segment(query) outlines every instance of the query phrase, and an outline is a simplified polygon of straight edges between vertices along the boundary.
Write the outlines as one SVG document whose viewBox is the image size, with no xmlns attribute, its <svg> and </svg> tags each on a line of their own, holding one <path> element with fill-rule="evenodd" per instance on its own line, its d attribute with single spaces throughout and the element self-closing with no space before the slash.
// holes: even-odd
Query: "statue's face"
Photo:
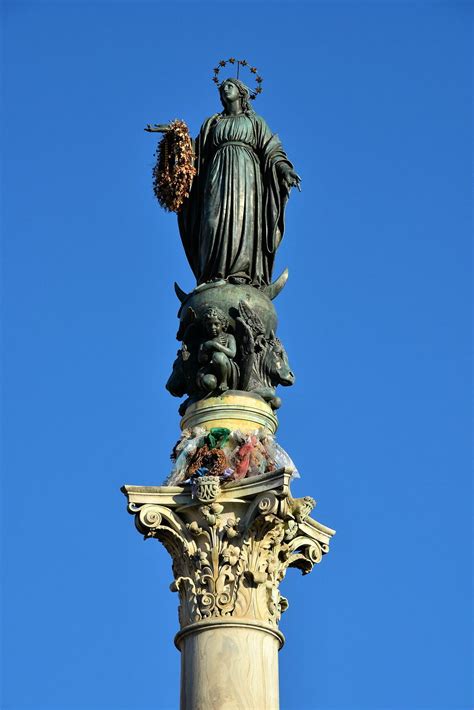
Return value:
<svg viewBox="0 0 474 710">
<path fill-rule="evenodd" d="M 207 317 L 206 322 L 206 327 L 207 331 L 210 336 L 215 337 L 221 333 L 223 328 L 222 324 L 218 317 L 213 315 Z"/>
<path fill-rule="evenodd" d="M 221 94 L 226 102 L 232 102 L 238 99 L 240 95 L 237 86 L 233 82 L 225 81 L 221 87 Z"/>
</svg>

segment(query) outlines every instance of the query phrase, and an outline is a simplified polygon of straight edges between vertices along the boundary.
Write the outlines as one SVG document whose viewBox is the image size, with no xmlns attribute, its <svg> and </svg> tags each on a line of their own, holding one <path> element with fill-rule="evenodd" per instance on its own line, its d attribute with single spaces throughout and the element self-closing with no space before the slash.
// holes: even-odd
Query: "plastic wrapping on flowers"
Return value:
<svg viewBox="0 0 474 710">
<path fill-rule="evenodd" d="M 208 431 L 201 427 L 183 430 L 180 440 L 175 445 L 171 455 L 172 470 L 164 485 L 175 486 L 191 483 L 201 476 L 217 476 L 221 483 L 236 481 L 257 476 L 284 468 L 292 471 L 292 477 L 299 477 L 297 469 L 287 453 L 265 429 L 258 429 L 246 434 L 238 430 L 232 430 L 222 427 L 212 428 Z"/>
</svg>

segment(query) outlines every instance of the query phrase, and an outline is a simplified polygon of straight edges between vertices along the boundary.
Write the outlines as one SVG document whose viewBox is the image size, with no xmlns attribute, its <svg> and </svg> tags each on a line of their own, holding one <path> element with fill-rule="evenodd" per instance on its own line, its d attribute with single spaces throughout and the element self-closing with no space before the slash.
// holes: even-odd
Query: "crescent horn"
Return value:
<svg viewBox="0 0 474 710">
<path fill-rule="evenodd" d="M 177 296 L 181 303 L 182 303 L 187 299 L 189 294 L 188 294 L 183 290 L 179 286 L 176 281 L 174 284 L 174 289 Z"/>
<path fill-rule="evenodd" d="M 271 299 L 269 300 L 274 300 L 283 289 L 287 281 L 289 273 L 287 267 L 275 281 L 261 290 Z"/>
</svg>

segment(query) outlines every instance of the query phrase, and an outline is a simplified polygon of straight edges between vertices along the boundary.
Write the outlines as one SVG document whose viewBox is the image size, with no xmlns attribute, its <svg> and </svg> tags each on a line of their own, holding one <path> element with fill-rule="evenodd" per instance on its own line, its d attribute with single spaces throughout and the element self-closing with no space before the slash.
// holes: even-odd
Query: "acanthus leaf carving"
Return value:
<svg viewBox="0 0 474 710">
<path fill-rule="evenodd" d="M 307 517 L 316 503 L 309 497 L 293 499 L 287 490 L 278 488 L 264 490 L 246 499 L 229 500 L 220 494 L 218 498 L 205 502 L 194 499 L 189 495 L 187 504 L 179 506 L 167 498 L 166 504 L 147 503 L 140 505 L 130 503 L 129 509 L 135 516 L 136 528 L 147 537 L 154 537 L 163 544 L 172 557 L 174 580 L 170 588 L 179 594 L 180 601 L 179 616 L 181 627 L 212 617 L 242 617 L 255 619 L 277 628 L 282 613 L 288 608 L 288 600 L 279 593 L 279 586 L 289 567 L 296 567 L 304 574 L 308 574 L 328 550 L 329 534 L 321 534 L 320 530 L 330 531 Z M 154 490 L 167 491 L 166 486 Z"/>
</svg>

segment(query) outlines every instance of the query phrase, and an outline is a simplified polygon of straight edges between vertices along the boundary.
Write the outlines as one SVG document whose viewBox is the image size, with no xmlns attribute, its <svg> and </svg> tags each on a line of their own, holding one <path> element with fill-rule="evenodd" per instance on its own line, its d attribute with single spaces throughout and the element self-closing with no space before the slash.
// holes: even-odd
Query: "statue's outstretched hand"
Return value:
<svg viewBox="0 0 474 710">
<path fill-rule="evenodd" d="M 169 128 L 169 124 L 147 124 L 144 130 L 148 132 L 159 132 L 164 133 L 168 132 Z"/>
<path fill-rule="evenodd" d="M 301 179 L 299 175 L 291 168 L 287 167 L 282 173 L 281 177 L 282 185 L 285 189 L 288 195 L 292 187 L 296 187 L 301 192 Z"/>
</svg>

